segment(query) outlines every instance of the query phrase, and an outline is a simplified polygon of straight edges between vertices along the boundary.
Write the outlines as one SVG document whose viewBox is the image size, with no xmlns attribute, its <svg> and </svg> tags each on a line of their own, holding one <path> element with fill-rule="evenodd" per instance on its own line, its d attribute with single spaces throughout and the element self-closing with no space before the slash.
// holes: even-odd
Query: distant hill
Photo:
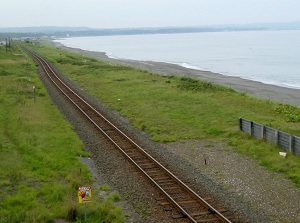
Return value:
<svg viewBox="0 0 300 223">
<path fill-rule="evenodd" d="M 57 27 L 53 26 L 37 27 L 20 27 L 0 28 L 0 35 L 6 37 L 12 38 L 13 37 L 31 37 L 35 38 L 46 37 L 53 37 L 57 38 L 68 37 L 91 36 L 98 36 L 121 35 L 151 34 L 187 33 L 210 32 L 235 31 L 240 31 L 263 30 L 300 30 L 300 20 L 295 22 L 283 23 L 268 23 L 246 24 L 239 24 L 219 25 L 209 26 L 187 27 L 165 27 L 127 28 L 101 29 L 97 29 L 86 27 Z"/>
<path fill-rule="evenodd" d="M 293 21 L 295 22 L 277 23 L 262 23 L 244 24 L 237 24 L 227 25 L 213 26 L 216 27 L 223 27 L 240 28 L 256 29 L 260 28 L 268 30 L 300 30 L 300 21 Z"/>
<path fill-rule="evenodd" d="M 86 31 L 91 30 L 91 28 L 85 27 L 65 27 L 47 26 L 43 26 L 41 27 L 16 27 L 0 28 L 0 33 L 37 33 L 52 34 L 56 32 L 63 32 L 70 31 L 68 32 L 79 31 Z"/>
</svg>

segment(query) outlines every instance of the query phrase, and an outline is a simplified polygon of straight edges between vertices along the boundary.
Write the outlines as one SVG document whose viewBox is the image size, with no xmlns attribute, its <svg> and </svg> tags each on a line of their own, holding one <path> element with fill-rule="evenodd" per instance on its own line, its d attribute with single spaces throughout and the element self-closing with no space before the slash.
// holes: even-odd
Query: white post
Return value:
<svg viewBox="0 0 300 223">
<path fill-rule="evenodd" d="M 36 101 L 35 90 L 35 86 L 33 86 L 33 96 L 34 104 Z"/>
</svg>

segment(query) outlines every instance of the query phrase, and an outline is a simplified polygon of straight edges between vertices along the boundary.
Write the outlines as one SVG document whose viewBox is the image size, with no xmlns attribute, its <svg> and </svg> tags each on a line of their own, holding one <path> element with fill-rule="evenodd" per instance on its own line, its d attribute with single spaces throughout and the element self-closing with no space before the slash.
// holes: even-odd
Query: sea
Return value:
<svg viewBox="0 0 300 223">
<path fill-rule="evenodd" d="M 157 34 L 135 35 L 102 36 L 88 37 L 74 37 L 54 40 L 66 46 L 92 51 L 105 52 L 108 57 L 120 59 L 128 59 L 144 61 L 153 61 L 170 63 L 189 68 L 214 72 L 229 76 L 233 76 L 265 83 L 289 88 L 300 89 L 300 30 L 254 31 L 222 32 L 185 33 L 179 34 Z"/>
</svg>

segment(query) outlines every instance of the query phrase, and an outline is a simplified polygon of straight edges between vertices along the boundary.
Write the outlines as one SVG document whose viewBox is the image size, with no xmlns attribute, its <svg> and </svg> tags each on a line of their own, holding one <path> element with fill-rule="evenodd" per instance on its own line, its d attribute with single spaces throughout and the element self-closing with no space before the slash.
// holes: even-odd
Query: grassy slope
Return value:
<svg viewBox="0 0 300 223">
<path fill-rule="evenodd" d="M 72 218 L 84 219 L 83 208 L 77 204 L 77 187 L 92 183 L 92 179 L 87 169 L 78 161 L 77 157 L 89 155 L 83 151 L 82 143 L 74 132 L 72 128 L 64 119 L 52 103 L 36 73 L 36 68 L 30 58 L 26 58 L 15 45 L 11 52 L 5 53 L 5 48 L 0 46 L 0 154 L 1 158 L 0 165 L 0 222 L 50 222 L 57 218 L 73 219 Z M 112 200 L 108 200 L 104 203 L 96 202 L 100 199 L 95 192 L 94 203 L 90 207 L 90 222 L 98 222 L 101 216 L 104 222 L 123 222 L 123 215 L 118 208 L 114 208 Z M 33 100 L 33 86 L 36 86 L 37 98 L 35 104 Z"/>
<path fill-rule="evenodd" d="M 259 140 L 252 139 L 238 130 L 238 118 L 242 117 L 295 135 L 300 135 L 300 110 L 294 107 L 251 97 L 244 93 L 239 93 L 224 87 L 192 79 L 173 76 L 161 76 L 144 71 L 110 64 L 80 55 L 47 47 L 34 49 L 54 63 L 68 76 L 79 83 L 81 87 L 107 104 L 113 109 L 118 110 L 123 116 L 127 117 L 134 126 L 149 133 L 155 141 L 165 142 L 207 138 L 213 141 L 224 141 L 228 146 L 232 146 L 238 151 L 249 155 L 257 159 L 259 163 L 274 171 L 281 172 L 294 181 L 296 186 L 300 187 L 300 157 L 289 156 L 286 160 L 278 156 L 279 149 L 275 146 Z"/>
</svg>

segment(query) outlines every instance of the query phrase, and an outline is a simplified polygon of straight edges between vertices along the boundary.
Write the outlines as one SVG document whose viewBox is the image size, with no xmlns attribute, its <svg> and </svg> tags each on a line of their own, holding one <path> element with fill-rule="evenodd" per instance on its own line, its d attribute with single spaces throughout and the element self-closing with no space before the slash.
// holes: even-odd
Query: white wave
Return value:
<svg viewBox="0 0 300 223">
<path fill-rule="evenodd" d="M 192 65 L 188 63 L 184 62 L 183 63 L 171 62 L 164 62 L 166 63 L 178 65 L 189 69 L 199 70 L 204 71 L 209 71 L 206 69 L 202 68 L 198 66 Z"/>
<path fill-rule="evenodd" d="M 107 53 L 106 51 L 105 55 L 110 58 L 113 59 L 123 59 L 116 56 L 112 53 Z"/>
</svg>

